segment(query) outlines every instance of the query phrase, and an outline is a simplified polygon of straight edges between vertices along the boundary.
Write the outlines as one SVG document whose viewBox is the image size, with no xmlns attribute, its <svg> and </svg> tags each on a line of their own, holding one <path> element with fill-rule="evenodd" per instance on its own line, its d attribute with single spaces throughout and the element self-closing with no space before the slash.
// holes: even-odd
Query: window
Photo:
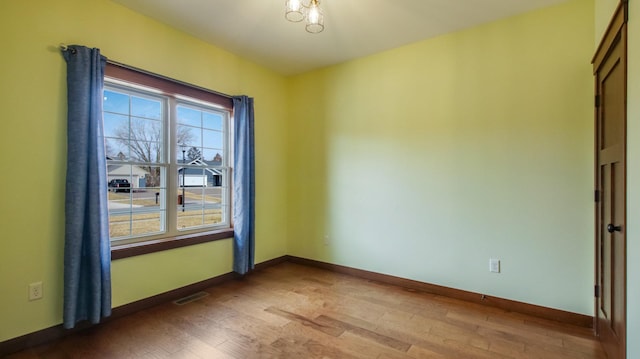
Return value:
<svg viewBox="0 0 640 359">
<path fill-rule="evenodd" d="M 230 99 L 215 93 L 154 75 L 114 65 L 108 63 L 105 74 L 103 113 L 107 170 L 109 217 L 109 228 L 112 244 L 121 245 L 166 239 L 179 240 L 223 230 L 228 234 L 231 227 L 230 210 L 231 157 L 230 144 L 232 128 Z"/>
</svg>

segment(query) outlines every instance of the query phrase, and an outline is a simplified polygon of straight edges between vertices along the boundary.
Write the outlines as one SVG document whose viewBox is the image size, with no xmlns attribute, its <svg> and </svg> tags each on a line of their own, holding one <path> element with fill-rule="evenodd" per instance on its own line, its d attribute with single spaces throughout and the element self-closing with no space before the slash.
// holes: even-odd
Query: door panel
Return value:
<svg viewBox="0 0 640 359">
<path fill-rule="evenodd" d="M 596 83 L 596 142 L 595 146 L 596 166 L 596 189 L 600 195 L 596 202 L 596 261 L 595 265 L 596 284 L 599 288 L 596 298 L 595 328 L 610 359 L 625 358 L 626 354 L 626 184 L 626 28 L 625 7 L 622 3 L 605 37 L 595 57 L 594 68 Z"/>
<path fill-rule="evenodd" d="M 611 265 L 608 263 L 611 256 L 611 250 L 610 241 L 602 240 L 600 243 L 601 252 L 600 257 L 600 290 L 602 294 L 610 290 L 611 286 Z M 603 166 L 601 170 L 602 200 L 601 198 L 602 203 L 608 203 L 611 196 L 610 183 L 609 178 L 611 177 L 609 169 L 609 166 Z M 609 318 L 611 311 L 610 295 L 601 295 L 600 308 L 603 318 Z M 599 223 L 611 223 L 611 215 L 610 206 L 603 206 L 602 211 L 603 218 Z M 602 238 L 606 238 L 607 233 L 604 225 L 600 225 Z"/>
<path fill-rule="evenodd" d="M 624 118 L 624 106 L 620 106 L 620 101 L 624 99 L 623 94 L 620 84 L 624 83 L 623 78 L 624 72 L 621 67 L 621 63 L 614 58 L 608 58 L 613 63 L 604 65 L 610 65 L 610 68 L 605 68 L 601 71 L 607 75 L 601 83 L 602 87 L 601 95 L 603 108 L 606 113 L 604 119 L 602 149 L 608 148 L 621 142 L 623 138 L 622 134 L 623 130 L 622 126 L 624 122 L 615 120 Z"/>
</svg>

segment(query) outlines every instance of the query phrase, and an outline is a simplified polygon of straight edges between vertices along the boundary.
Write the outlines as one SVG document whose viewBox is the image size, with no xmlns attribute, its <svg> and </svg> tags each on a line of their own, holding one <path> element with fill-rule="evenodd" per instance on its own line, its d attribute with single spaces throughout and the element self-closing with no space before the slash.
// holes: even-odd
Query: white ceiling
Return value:
<svg viewBox="0 0 640 359">
<path fill-rule="evenodd" d="M 284 19 L 284 0 L 111 0 L 174 27 L 221 48 L 225 49 L 285 75 L 295 74 L 375 53 L 439 35 L 562 2 L 567 0 L 321 0 L 320 4 L 325 16 L 325 30 L 317 35 L 305 32 L 304 23 L 291 23 Z"/>
</svg>

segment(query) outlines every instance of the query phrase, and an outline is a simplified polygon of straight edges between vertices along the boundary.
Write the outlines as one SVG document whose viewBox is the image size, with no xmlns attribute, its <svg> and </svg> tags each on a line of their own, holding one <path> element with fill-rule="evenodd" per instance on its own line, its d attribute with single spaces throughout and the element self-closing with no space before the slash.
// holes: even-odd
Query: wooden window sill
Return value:
<svg viewBox="0 0 640 359">
<path fill-rule="evenodd" d="M 115 260 L 167 250 L 225 239 L 233 238 L 234 234 L 233 229 L 223 229 L 225 230 L 212 231 L 167 238 L 113 246 L 111 250 L 111 259 Z"/>
</svg>

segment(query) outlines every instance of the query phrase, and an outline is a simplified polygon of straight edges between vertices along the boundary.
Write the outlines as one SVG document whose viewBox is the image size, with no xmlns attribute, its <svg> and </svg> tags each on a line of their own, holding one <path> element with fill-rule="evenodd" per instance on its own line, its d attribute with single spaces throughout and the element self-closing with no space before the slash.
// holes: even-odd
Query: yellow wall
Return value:
<svg viewBox="0 0 640 359">
<path fill-rule="evenodd" d="M 590 61 L 594 40 L 593 1 L 575 0 L 567 3 L 407 46 L 292 78 L 290 88 L 292 99 L 288 137 L 293 151 L 289 151 L 289 246 L 290 254 L 589 315 L 593 313 L 593 88 Z M 491 274 L 488 270 L 489 257 L 502 259 L 502 274 Z"/>
<path fill-rule="evenodd" d="M 286 151 L 286 79 L 281 76 L 106 0 L 33 0 L 27 1 L 7 0 L 0 2 L 0 41 L 3 45 L 0 65 L 0 106 L 3 110 L 0 137 L 0 231 L 0 342 L 21 335 L 61 323 L 64 216 L 64 189 L 66 146 L 66 65 L 56 46 L 61 42 L 97 47 L 110 59 L 229 94 L 245 94 L 255 98 L 256 124 L 257 245 L 256 262 L 286 255 L 286 182 L 280 175 L 285 172 Z M 171 251 L 113 261 L 113 305 L 117 306 L 231 271 L 231 246 L 230 239 Z M 44 299 L 32 302 L 27 302 L 27 284 L 36 281 L 44 281 Z"/>
</svg>

